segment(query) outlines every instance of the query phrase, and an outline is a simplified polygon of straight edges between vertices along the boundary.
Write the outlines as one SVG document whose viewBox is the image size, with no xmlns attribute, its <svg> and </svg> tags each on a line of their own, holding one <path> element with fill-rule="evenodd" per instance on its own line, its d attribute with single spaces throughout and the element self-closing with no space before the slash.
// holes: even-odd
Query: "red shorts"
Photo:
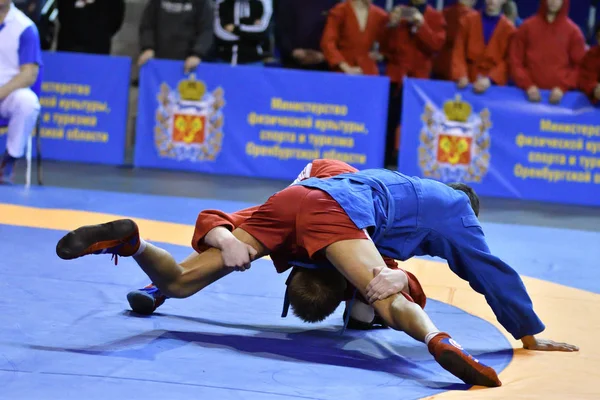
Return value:
<svg viewBox="0 0 600 400">
<path fill-rule="evenodd" d="M 308 257 L 312 258 L 317 252 L 338 241 L 356 239 L 368 239 L 367 233 L 357 228 L 339 204 L 325 192 L 317 189 L 313 189 L 298 185 L 293 185 L 272 196 L 247 219 L 239 228 L 247 232 L 259 241 L 271 252 L 282 250 L 289 247 L 298 247 L 306 251 Z"/>
</svg>

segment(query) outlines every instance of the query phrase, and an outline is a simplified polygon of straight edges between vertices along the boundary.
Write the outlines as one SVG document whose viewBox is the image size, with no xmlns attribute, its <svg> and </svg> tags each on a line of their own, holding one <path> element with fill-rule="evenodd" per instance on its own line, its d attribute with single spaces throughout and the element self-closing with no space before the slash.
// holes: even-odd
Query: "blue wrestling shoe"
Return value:
<svg viewBox="0 0 600 400">
<path fill-rule="evenodd" d="M 149 285 L 141 289 L 128 292 L 127 299 L 133 312 L 144 315 L 150 315 L 159 307 L 164 303 L 168 296 L 163 295 L 157 287 L 150 283 Z"/>
</svg>

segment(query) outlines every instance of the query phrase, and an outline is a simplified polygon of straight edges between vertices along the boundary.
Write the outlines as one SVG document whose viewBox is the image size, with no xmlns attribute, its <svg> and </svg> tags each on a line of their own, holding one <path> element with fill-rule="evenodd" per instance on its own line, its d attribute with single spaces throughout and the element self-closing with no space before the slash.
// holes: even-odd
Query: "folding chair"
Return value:
<svg viewBox="0 0 600 400">
<path fill-rule="evenodd" d="M 36 157 L 38 185 L 42 185 L 42 167 L 41 148 L 40 131 L 41 113 L 37 120 L 35 128 L 36 145 L 37 155 Z M 26 159 L 27 163 L 26 172 L 26 187 L 30 187 L 31 183 L 32 157 L 33 136 L 31 133 L 28 138 L 26 150 Z M 0 128 L 4 128 L 8 127 L 9 121 L 5 119 L 0 118 Z"/>
</svg>

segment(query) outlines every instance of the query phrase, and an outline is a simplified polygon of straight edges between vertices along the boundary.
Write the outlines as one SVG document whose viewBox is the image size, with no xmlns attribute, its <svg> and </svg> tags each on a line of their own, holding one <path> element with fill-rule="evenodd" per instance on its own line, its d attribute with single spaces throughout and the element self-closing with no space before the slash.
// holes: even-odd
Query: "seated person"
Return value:
<svg viewBox="0 0 600 400">
<path fill-rule="evenodd" d="M 0 0 L 0 52 L 2 56 L 0 60 L 0 118 L 8 121 L 7 141 L 6 150 L 0 162 L 0 184 L 12 184 L 14 177 L 14 167 L 17 160 L 24 156 L 27 141 L 35 126 L 40 112 L 40 104 L 37 94 L 40 90 L 41 84 L 40 68 L 42 67 L 41 48 L 38 31 L 35 24 L 9 0 Z"/>
</svg>

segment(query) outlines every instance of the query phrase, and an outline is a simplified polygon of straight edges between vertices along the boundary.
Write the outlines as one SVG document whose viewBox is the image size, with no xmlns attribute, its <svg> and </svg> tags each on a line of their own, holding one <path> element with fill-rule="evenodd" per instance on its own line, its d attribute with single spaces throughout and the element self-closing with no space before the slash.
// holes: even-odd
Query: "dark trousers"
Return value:
<svg viewBox="0 0 600 400">
<path fill-rule="evenodd" d="M 398 162 L 398 153 L 396 150 L 396 131 L 401 121 L 402 105 L 402 89 L 401 85 L 391 82 L 390 87 L 388 109 L 388 113 L 385 150 L 385 166 L 397 166 Z"/>
</svg>

